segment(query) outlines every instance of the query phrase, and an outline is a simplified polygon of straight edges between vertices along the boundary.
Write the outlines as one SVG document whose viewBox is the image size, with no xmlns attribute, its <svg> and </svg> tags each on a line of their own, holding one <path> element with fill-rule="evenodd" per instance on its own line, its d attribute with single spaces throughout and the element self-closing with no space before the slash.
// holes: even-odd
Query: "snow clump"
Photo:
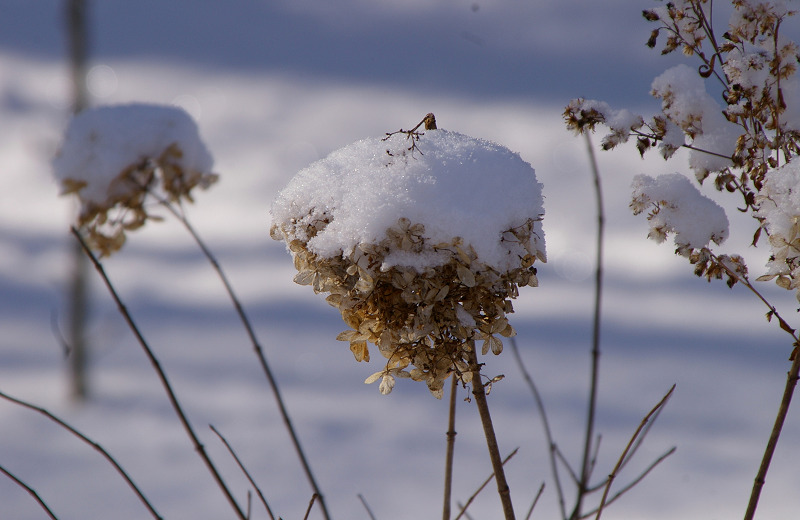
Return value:
<svg viewBox="0 0 800 520">
<path fill-rule="evenodd" d="M 789 290 L 796 290 L 796 297 L 800 302 L 800 162 L 791 161 L 782 167 L 767 171 L 762 190 L 758 197 L 759 208 L 755 215 L 761 222 L 768 236 L 772 254 L 767 264 L 767 273 L 757 279 L 761 281 L 776 279 L 777 285 Z"/>
<path fill-rule="evenodd" d="M 642 174 L 635 176 L 632 185 L 632 200 L 630 206 L 635 216 L 649 209 L 648 218 L 650 229 L 648 237 L 661 244 L 666 238 L 668 233 L 674 233 L 674 240 L 679 249 L 701 249 L 708 246 L 711 241 L 719 245 L 728 237 L 729 229 L 728 219 L 723 208 L 710 199 L 701 194 L 686 176 L 675 173 L 659 176 L 655 178 Z"/>
<path fill-rule="evenodd" d="M 367 383 L 381 379 L 380 393 L 391 392 L 396 376 L 426 382 L 433 395 L 441 399 L 444 380 L 452 374 L 467 383 L 477 368 L 470 361 L 477 340 L 483 340 L 482 352 L 501 353 L 502 342 L 496 335 L 508 337 L 515 334 L 506 317 L 521 285 L 537 286 L 535 260 L 546 261 L 544 236 L 541 226 L 544 200 L 532 166 L 501 145 L 444 130 L 429 130 L 422 134 L 405 132 L 359 141 L 339 150 L 299 172 L 277 198 L 272 207 L 271 237 L 285 241 L 298 271 L 295 281 L 328 295 L 326 301 L 339 309 L 349 329 L 336 338 L 348 342 L 357 361 L 370 361 L 368 343 L 375 344 L 387 361 L 385 368 L 367 379 Z"/>
<path fill-rule="evenodd" d="M 119 249 L 125 241 L 125 231 L 141 227 L 150 216 L 143 205 L 148 192 L 160 199 L 178 203 L 181 199 L 192 201 L 190 191 L 197 186 L 206 188 L 217 180 L 218 176 L 212 172 L 213 158 L 200 138 L 197 125 L 185 111 L 177 107 L 145 104 L 131 104 L 93 108 L 79 113 L 70 122 L 59 150 L 52 162 L 53 172 L 62 185 L 62 194 L 76 193 L 81 205 L 77 224 L 86 230 L 90 243 L 105 256 Z M 109 214 L 116 207 L 117 214 Z"/>
</svg>

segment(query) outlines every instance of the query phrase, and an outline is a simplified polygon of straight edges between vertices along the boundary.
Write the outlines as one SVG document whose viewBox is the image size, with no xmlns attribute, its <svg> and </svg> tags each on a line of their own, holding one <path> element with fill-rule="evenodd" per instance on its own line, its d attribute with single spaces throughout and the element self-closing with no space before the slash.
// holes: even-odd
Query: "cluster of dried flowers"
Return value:
<svg viewBox="0 0 800 520">
<path fill-rule="evenodd" d="M 280 195 L 273 206 L 270 237 L 286 243 L 297 271 L 294 282 L 312 287 L 316 293 L 327 293 L 327 302 L 338 309 L 348 329 L 336 338 L 348 342 L 356 361 L 370 361 L 370 344 L 375 345 L 386 362 L 382 369 L 365 380 L 366 384 L 380 380 L 379 389 L 384 395 L 392 391 L 397 377 L 425 382 L 433 396 L 442 398 L 444 381 L 452 375 L 467 384 L 479 370 L 476 352 L 499 354 L 503 348 L 502 338 L 516 334 L 507 318 L 521 286 L 537 286 L 535 260 L 546 261 L 541 222 L 543 197 L 533 169 L 515 153 L 498 145 L 445 130 L 433 130 L 422 139 L 416 134 L 411 149 L 403 135 L 388 134 L 384 139 L 366 139 L 344 147 L 298 173 Z"/>
<path fill-rule="evenodd" d="M 799 200 L 793 195 L 798 179 L 790 180 L 794 168 L 791 162 L 800 151 L 800 84 L 795 76 L 799 59 L 797 45 L 783 36 L 781 28 L 795 12 L 786 1 L 733 0 L 734 11 L 722 38 L 717 38 L 709 15 L 709 0 L 676 0 L 643 12 L 645 19 L 658 25 L 652 32 L 647 44 L 651 49 L 666 34 L 662 55 L 681 49 L 684 55 L 696 57 L 702 63 L 696 71 L 683 64 L 669 69 L 653 81 L 651 94 L 661 100 L 661 112 L 648 120 L 623 110 L 613 110 L 605 103 L 581 99 L 572 100 L 564 112 L 567 127 L 577 132 L 592 131 L 600 124 L 611 130 L 603 139 L 603 149 L 611 149 L 633 137 L 640 155 L 657 146 L 664 159 L 669 159 L 681 146 L 688 149 L 689 165 L 700 184 L 712 175 L 717 190 L 740 194 L 743 201 L 742 211 L 748 211 L 759 223 L 752 242 L 755 246 L 762 232 L 768 235 L 772 251 L 767 274 L 758 280 L 775 279 L 782 288 L 797 289 L 800 285 L 798 226 Z M 696 243 L 689 246 L 676 239 L 677 253 L 689 257 L 698 275 L 710 278 L 728 277 L 729 286 L 747 274 L 742 257 L 713 254 L 707 243 L 721 241 L 709 235 L 706 244 Z M 673 202 L 644 199 L 635 191 L 631 207 L 637 215 L 649 208 L 648 219 L 653 222 L 666 205 L 675 208 Z M 722 94 L 722 106 L 706 89 L 706 81 L 714 82 Z M 680 233 L 680 228 L 662 228 L 662 233 L 654 232 L 652 225 L 650 237 L 662 241 L 667 231 Z M 684 218 L 687 229 L 704 225 Z"/>
<path fill-rule="evenodd" d="M 381 379 L 379 389 L 384 395 L 392 391 L 396 376 L 424 381 L 433 395 L 441 399 L 445 380 L 452 374 L 464 382 L 471 381 L 473 368 L 469 362 L 470 352 L 478 341 L 482 341 L 482 353 L 500 354 L 504 345 L 498 336 L 509 337 L 516 334 L 505 316 L 513 311 L 511 299 L 517 297 L 519 286 L 538 286 L 534 261 L 545 259 L 532 242 L 533 219 L 505 232 L 502 239 L 523 247 L 527 252 L 516 268 L 501 272 L 480 261 L 474 250 L 457 237 L 448 242 L 432 243 L 425 236 L 424 226 L 401 217 L 386 233 L 386 238 L 377 244 L 361 243 L 349 254 L 328 258 L 314 254 L 298 236 L 313 237 L 330 222 L 324 215 L 311 223 L 302 223 L 303 229 L 298 231 L 292 224 L 272 225 L 271 238 L 287 241 L 298 273 L 293 280 L 300 285 L 311 285 L 316 293 L 330 293 L 325 300 L 340 311 L 344 321 L 351 329 L 341 333 L 336 339 L 348 342 L 357 361 L 370 361 L 368 343 L 373 343 L 387 360 L 385 367 L 364 382 L 371 383 Z M 385 268 L 386 257 L 399 252 L 414 254 L 433 253 L 446 258 L 441 264 L 419 272 L 413 267 L 397 265 Z"/>
<path fill-rule="evenodd" d="M 205 189 L 218 180 L 218 175 L 211 172 L 212 160 L 199 136 L 197 126 L 187 113 L 176 107 L 138 104 L 100 107 L 82 112 L 73 118 L 66 132 L 64 141 L 53 163 L 55 173 L 62 186 L 62 194 L 76 194 L 80 202 L 77 225 L 85 233 L 87 242 L 104 257 L 122 248 L 126 238 L 126 232 L 140 228 L 149 220 L 161 220 L 149 211 L 148 205 L 159 202 L 179 203 L 184 200 L 193 202 L 191 191 L 197 187 Z"/>
<path fill-rule="evenodd" d="M 800 165 L 795 160 L 777 169 L 768 171 L 761 191 L 757 200 L 759 208 L 755 216 L 761 219 L 768 233 L 772 254 L 767 264 L 767 273 L 757 279 L 762 281 L 775 279 L 777 285 L 788 290 L 794 290 L 796 297 L 800 302 Z"/>
</svg>

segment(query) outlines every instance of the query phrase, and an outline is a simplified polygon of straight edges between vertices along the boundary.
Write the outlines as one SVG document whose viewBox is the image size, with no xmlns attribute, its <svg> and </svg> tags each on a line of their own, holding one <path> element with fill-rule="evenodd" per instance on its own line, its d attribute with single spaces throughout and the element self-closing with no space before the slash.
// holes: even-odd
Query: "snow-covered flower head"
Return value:
<svg viewBox="0 0 800 520">
<path fill-rule="evenodd" d="M 398 376 L 425 382 L 435 397 L 442 397 L 444 379 L 455 373 L 462 381 L 470 381 L 472 368 L 467 360 L 477 341 L 482 341 L 483 353 L 502 351 L 500 337 L 515 334 L 507 319 L 520 286 L 537 284 L 534 260 L 545 261 L 545 243 L 540 221 L 544 212 L 541 188 L 530 165 L 502 146 L 446 130 L 431 130 L 411 141 L 402 135 L 361 140 L 335 152 L 298 173 L 273 204 L 271 237 L 286 242 L 298 272 L 294 282 L 312 286 L 315 292 L 329 293 L 326 300 L 339 310 L 349 329 L 336 338 L 348 342 L 357 361 L 370 361 L 369 343 L 374 344 L 386 360 L 386 366 L 366 381 L 381 380 L 380 392 L 390 393 Z"/>
<path fill-rule="evenodd" d="M 660 243 L 664 241 L 669 233 L 673 233 L 675 243 L 678 249 L 699 249 L 707 246 L 712 242 L 720 244 L 728 237 L 728 220 L 723 208 L 710 199 L 701 194 L 686 176 L 677 173 L 662 175 L 656 178 L 642 174 L 635 177 L 632 183 L 632 200 L 630 207 L 636 215 L 648 210 L 647 218 L 650 226 L 648 237 Z"/>
<path fill-rule="evenodd" d="M 772 255 L 767 264 L 767 273 L 757 279 L 762 281 L 776 279 L 776 283 L 783 288 L 796 291 L 796 296 L 800 302 L 800 163 L 794 160 L 779 168 L 771 170 L 766 174 L 763 188 L 758 198 L 759 208 L 755 216 L 762 221 L 762 225 L 768 237 Z"/>
<path fill-rule="evenodd" d="M 214 161 L 199 136 L 197 125 L 185 111 L 177 107 L 141 104 L 100 107 L 83 111 L 71 120 L 60 148 L 52 163 L 54 174 L 61 184 L 63 194 L 76 194 L 80 202 L 78 225 L 86 231 L 90 243 L 105 256 L 119 249 L 125 241 L 125 231 L 138 228 L 152 217 L 144 206 L 149 193 L 169 202 L 192 201 L 191 191 L 196 187 L 206 188 L 217 180 L 218 176 L 210 171 Z"/>
</svg>

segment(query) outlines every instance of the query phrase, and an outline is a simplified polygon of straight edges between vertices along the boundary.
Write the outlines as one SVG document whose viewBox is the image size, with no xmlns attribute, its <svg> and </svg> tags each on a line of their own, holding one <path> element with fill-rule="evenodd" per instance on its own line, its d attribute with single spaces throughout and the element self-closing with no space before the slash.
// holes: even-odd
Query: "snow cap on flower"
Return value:
<svg viewBox="0 0 800 520">
<path fill-rule="evenodd" d="M 381 380 L 380 392 L 390 393 L 398 376 L 426 382 L 433 395 L 441 398 L 444 379 L 454 373 L 464 382 L 472 377 L 467 354 L 482 339 L 484 352 L 500 353 L 502 342 L 494 335 L 507 336 L 515 334 L 505 317 L 520 286 L 537 284 L 534 260 L 545 261 L 545 246 L 541 223 L 543 199 L 533 168 L 516 154 L 494 143 L 443 130 L 427 130 L 424 134 L 402 133 L 359 141 L 337 151 L 299 172 L 279 195 L 272 208 L 272 238 L 285 241 L 298 271 L 295 282 L 312 286 L 315 292 L 330 293 L 326 301 L 339 309 L 349 329 L 336 338 L 348 342 L 357 361 L 370 361 L 368 344 L 373 343 L 387 360 L 385 367 L 366 382 Z"/>
<path fill-rule="evenodd" d="M 691 150 L 689 156 L 689 164 L 698 179 L 702 181 L 711 172 L 722 170 L 732 164 L 730 158 L 736 149 L 736 142 L 740 134 L 735 125 L 731 125 L 725 117 L 721 106 L 707 93 L 703 79 L 691 68 L 682 64 L 669 69 L 656 78 L 652 84 L 652 96 L 662 99 L 662 111 L 669 121 L 681 128 L 692 140 L 692 146 L 697 150 Z"/>
<path fill-rule="evenodd" d="M 632 183 L 632 201 L 630 206 L 635 216 L 647 210 L 650 229 L 648 236 L 658 242 L 663 242 L 669 233 L 674 233 L 674 240 L 678 248 L 702 249 L 712 243 L 720 244 L 727 238 L 729 231 L 728 219 L 723 208 L 710 199 L 701 194 L 688 178 L 678 173 L 657 176 L 656 178 L 641 174 L 635 177 Z"/>
<path fill-rule="evenodd" d="M 197 125 L 185 111 L 177 107 L 143 104 L 129 104 L 88 109 L 75 116 L 70 122 L 59 150 L 52 162 L 54 174 L 61 184 L 63 194 L 75 193 L 81 204 L 78 225 L 87 229 L 90 242 L 106 255 L 120 248 L 125 239 L 124 230 L 142 226 L 149 216 L 143 205 L 148 190 L 157 190 L 160 196 L 171 201 L 192 200 L 190 192 L 196 185 L 205 188 L 217 180 L 217 175 L 210 172 L 214 161 L 199 136 Z M 115 207 L 121 210 L 120 216 L 112 216 L 107 213 Z"/>
<path fill-rule="evenodd" d="M 800 188 L 800 162 L 791 161 L 782 167 L 767 171 L 762 190 L 757 199 L 759 209 L 756 213 L 756 217 L 763 222 L 763 228 L 768 236 L 772 254 L 767 264 L 767 273 L 757 279 L 761 281 L 775 279 L 777 284 L 785 289 L 796 290 L 796 296 L 800 302 Z"/>
</svg>

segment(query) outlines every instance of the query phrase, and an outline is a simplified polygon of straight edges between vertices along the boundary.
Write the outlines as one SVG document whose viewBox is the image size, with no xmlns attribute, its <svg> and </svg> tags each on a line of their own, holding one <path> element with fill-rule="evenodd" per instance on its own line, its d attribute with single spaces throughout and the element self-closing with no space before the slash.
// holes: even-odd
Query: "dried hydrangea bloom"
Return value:
<svg viewBox="0 0 800 520">
<path fill-rule="evenodd" d="M 738 255 L 714 255 L 709 248 L 711 243 L 722 244 L 729 236 L 729 224 L 724 209 L 713 201 L 701 194 L 686 176 L 676 173 L 659 176 L 655 178 L 645 175 L 637 175 L 632 182 L 632 199 L 630 206 L 635 216 L 646 211 L 650 230 L 647 236 L 659 243 L 664 242 L 669 234 L 673 234 L 676 247 L 676 253 L 687 258 L 694 267 L 696 276 L 705 276 L 708 280 L 726 278 L 729 286 L 735 284 L 739 278 L 747 275 L 747 268 L 742 257 Z"/>
<path fill-rule="evenodd" d="M 298 272 L 294 281 L 327 295 L 327 302 L 338 309 L 349 329 L 336 338 L 347 342 L 357 361 L 369 361 L 371 343 L 386 360 L 384 367 L 366 380 L 367 384 L 380 380 L 380 393 L 390 393 L 398 376 L 425 382 L 434 396 L 442 397 L 444 381 L 453 373 L 463 381 L 471 380 L 470 352 L 478 345 L 484 353 L 499 354 L 503 346 L 501 338 L 515 334 L 507 318 L 520 286 L 537 286 L 535 260 L 545 261 L 545 246 L 541 223 L 544 201 L 533 168 L 514 153 L 498 145 L 445 130 L 429 130 L 412 144 L 403 134 L 391 136 L 388 140 L 368 139 L 349 145 L 298 173 L 278 197 L 272 209 L 271 237 L 286 242 Z"/>
<path fill-rule="evenodd" d="M 98 107 L 74 116 L 67 129 L 63 142 L 52 164 L 54 172 L 62 187 L 62 194 L 76 194 L 81 204 L 77 225 L 86 231 L 89 243 L 104 256 L 119 249 L 125 241 L 125 232 L 140 227 L 148 220 L 154 219 L 145 206 L 148 193 L 168 202 L 192 201 L 191 191 L 196 187 L 206 188 L 217 180 L 218 176 L 211 172 L 213 160 L 201 139 L 196 124 L 186 112 L 176 107 L 139 104 Z"/>
<path fill-rule="evenodd" d="M 796 297 L 800 302 L 800 189 L 800 166 L 794 160 L 781 167 L 770 171 L 766 174 L 763 188 L 758 198 L 759 208 L 756 214 L 769 238 L 769 242 L 772 254 L 767 264 L 767 273 L 757 279 L 762 281 L 775 279 L 777 285 L 788 290 L 795 290 Z"/>
<path fill-rule="evenodd" d="M 728 237 L 729 231 L 728 219 L 723 208 L 710 199 L 701 194 L 686 176 L 677 173 L 661 175 L 656 178 L 641 174 L 636 176 L 632 183 L 632 200 L 630 207 L 635 215 L 648 211 L 647 219 L 650 227 L 648 237 L 661 244 L 666 238 L 668 233 L 674 233 L 677 248 L 699 249 L 707 246 L 711 243 L 720 244 Z"/>
</svg>

